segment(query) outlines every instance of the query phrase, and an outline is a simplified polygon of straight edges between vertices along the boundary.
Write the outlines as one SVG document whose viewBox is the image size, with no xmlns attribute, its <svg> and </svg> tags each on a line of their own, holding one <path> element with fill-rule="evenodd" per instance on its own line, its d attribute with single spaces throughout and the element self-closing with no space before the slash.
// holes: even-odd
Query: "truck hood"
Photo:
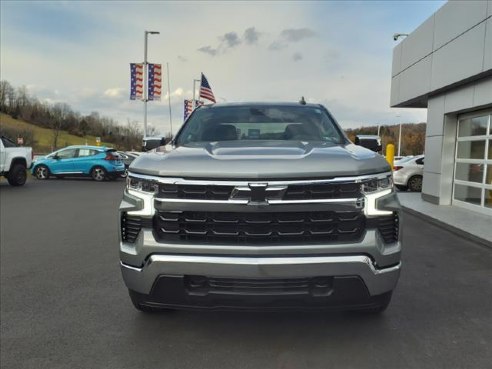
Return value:
<svg viewBox="0 0 492 369">
<path fill-rule="evenodd" d="M 167 152 L 159 153 L 150 153 L 139 156 L 130 166 L 130 171 L 134 173 L 168 177 L 207 179 L 283 179 L 324 178 L 361 175 L 390 171 L 390 167 L 384 158 L 380 155 L 362 147 L 351 144 L 345 145 L 340 145 L 324 142 L 311 143 L 296 141 L 226 141 L 224 142 L 200 143 L 173 148 L 168 146 Z"/>
</svg>

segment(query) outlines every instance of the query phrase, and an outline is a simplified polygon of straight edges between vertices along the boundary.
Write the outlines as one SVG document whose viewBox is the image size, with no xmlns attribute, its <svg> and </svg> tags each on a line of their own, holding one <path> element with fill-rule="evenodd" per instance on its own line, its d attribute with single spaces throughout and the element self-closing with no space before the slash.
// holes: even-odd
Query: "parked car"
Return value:
<svg viewBox="0 0 492 369">
<path fill-rule="evenodd" d="M 54 176 L 58 178 L 72 176 L 88 176 L 97 181 L 116 178 L 125 172 L 125 164 L 116 156 L 116 150 L 107 147 L 91 146 L 71 146 L 58 150 L 33 162 L 32 174 L 38 179 L 42 180 Z"/>
<path fill-rule="evenodd" d="M 125 166 L 125 171 L 122 175 L 124 178 L 127 174 L 127 172 L 130 165 L 139 155 L 139 153 L 130 152 L 116 151 L 117 154 L 124 164 Z"/>
<path fill-rule="evenodd" d="M 11 140 L 3 136 L 0 139 L 0 176 L 6 177 L 10 185 L 15 186 L 21 186 L 25 184 L 27 177 L 27 168 L 30 168 L 33 155 L 31 147 L 19 147 Z"/>
<path fill-rule="evenodd" d="M 354 144 L 362 146 L 369 149 L 370 150 L 380 153 L 382 150 L 381 138 L 379 136 L 375 135 L 356 135 Z"/>
<path fill-rule="evenodd" d="M 408 156 L 404 156 L 396 157 L 394 159 L 394 164 L 400 164 L 408 161 L 413 159 L 415 157 L 412 155 Z"/>
<path fill-rule="evenodd" d="M 396 187 L 403 191 L 409 190 L 415 192 L 420 192 L 422 189 L 422 185 L 424 162 L 424 155 L 419 155 L 406 160 L 404 159 L 394 163 L 393 171 L 393 179 Z"/>
<path fill-rule="evenodd" d="M 197 108 L 183 126 L 165 153 L 146 153 L 135 160 L 130 167 L 120 208 L 120 263 L 123 277 L 135 308 L 145 312 L 169 309 L 330 309 L 361 310 L 374 313 L 382 312 L 388 305 L 400 273 L 401 238 L 399 218 L 400 207 L 393 185 L 391 168 L 382 156 L 363 147 L 352 144 L 326 108 L 317 104 L 277 103 L 212 104 Z"/>
</svg>

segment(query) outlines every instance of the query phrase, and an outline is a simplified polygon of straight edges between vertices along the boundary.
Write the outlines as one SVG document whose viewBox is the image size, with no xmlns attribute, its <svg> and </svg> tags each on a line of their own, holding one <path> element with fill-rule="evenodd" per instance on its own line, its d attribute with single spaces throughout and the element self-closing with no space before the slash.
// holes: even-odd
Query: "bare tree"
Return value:
<svg viewBox="0 0 492 369">
<path fill-rule="evenodd" d="M 71 109 L 69 105 L 65 103 L 58 103 L 53 106 L 52 111 L 51 127 L 53 136 L 53 148 L 56 149 L 58 144 L 58 140 L 60 133 L 64 126 L 64 124 L 68 116 L 72 113 Z"/>
</svg>

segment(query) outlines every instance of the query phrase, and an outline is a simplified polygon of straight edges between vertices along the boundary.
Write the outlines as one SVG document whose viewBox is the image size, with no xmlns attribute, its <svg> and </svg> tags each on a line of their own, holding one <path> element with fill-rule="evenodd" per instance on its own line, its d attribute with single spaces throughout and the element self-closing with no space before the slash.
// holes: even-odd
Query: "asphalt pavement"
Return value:
<svg viewBox="0 0 492 369">
<path fill-rule="evenodd" d="M 22 188 L 13 188 L 0 180 L 0 314 L 1 323 L 0 368 L 24 369 L 91 368 L 139 369 L 196 368 L 246 368 L 257 369 L 280 368 L 417 368 L 492 368 L 492 251 L 410 215 L 404 215 L 404 251 L 402 275 L 391 305 L 384 314 L 376 316 L 347 313 L 293 313 L 178 312 L 150 315 L 138 312 L 132 307 L 120 274 L 117 238 L 117 210 L 123 187 L 123 181 L 99 183 L 88 180 L 60 180 L 38 181 L 32 179 Z"/>
</svg>

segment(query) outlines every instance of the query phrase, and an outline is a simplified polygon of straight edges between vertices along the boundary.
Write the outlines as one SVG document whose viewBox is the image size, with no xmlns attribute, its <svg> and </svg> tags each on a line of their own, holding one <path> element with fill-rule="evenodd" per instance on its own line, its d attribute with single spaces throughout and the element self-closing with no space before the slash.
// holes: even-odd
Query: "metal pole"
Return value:
<svg viewBox="0 0 492 369">
<path fill-rule="evenodd" d="M 195 89 L 196 91 L 195 84 L 196 80 L 194 78 L 193 83 L 193 95 L 192 106 L 192 110 L 194 110 L 195 106 Z"/>
<path fill-rule="evenodd" d="M 378 137 L 380 137 L 380 125 L 378 125 L 377 134 Z"/>
<path fill-rule="evenodd" d="M 148 34 L 158 34 L 161 32 L 155 31 L 144 31 L 144 63 L 143 90 L 144 88 L 143 94 L 144 100 L 143 98 L 144 104 L 144 137 L 148 136 L 147 135 L 147 113 L 148 91 L 148 64 L 147 60 L 148 40 Z"/>
<path fill-rule="evenodd" d="M 169 64 L 168 62 L 166 63 L 167 69 L 167 74 L 168 92 L 168 98 L 169 114 L 170 128 L 171 138 L 173 133 L 172 124 L 172 118 L 171 107 L 170 88 L 169 69 Z"/>
<path fill-rule="evenodd" d="M 201 80 L 199 79 L 194 79 L 193 82 L 193 99 L 192 106 L 193 110 L 196 108 L 195 103 L 196 97 L 195 99 L 196 89 L 195 83 L 197 82 L 201 82 Z"/>
<path fill-rule="evenodd" d="M 402 124 L 400 121 L 399 127 L 400 125 L 399 130 L 399 134 L 398 151 L 398 156 L 401 156 L 401 138 L 402 128 Z"/>
<path fill-rule="evenodd" d="M 148 31 L 145 31 L 144 34 L 144 68 L 143 83 L 143 87 L 144 115 L 144 137 L 147 137 L 147 87 L 147 54 L 147 49 Z"/>
</svg>

